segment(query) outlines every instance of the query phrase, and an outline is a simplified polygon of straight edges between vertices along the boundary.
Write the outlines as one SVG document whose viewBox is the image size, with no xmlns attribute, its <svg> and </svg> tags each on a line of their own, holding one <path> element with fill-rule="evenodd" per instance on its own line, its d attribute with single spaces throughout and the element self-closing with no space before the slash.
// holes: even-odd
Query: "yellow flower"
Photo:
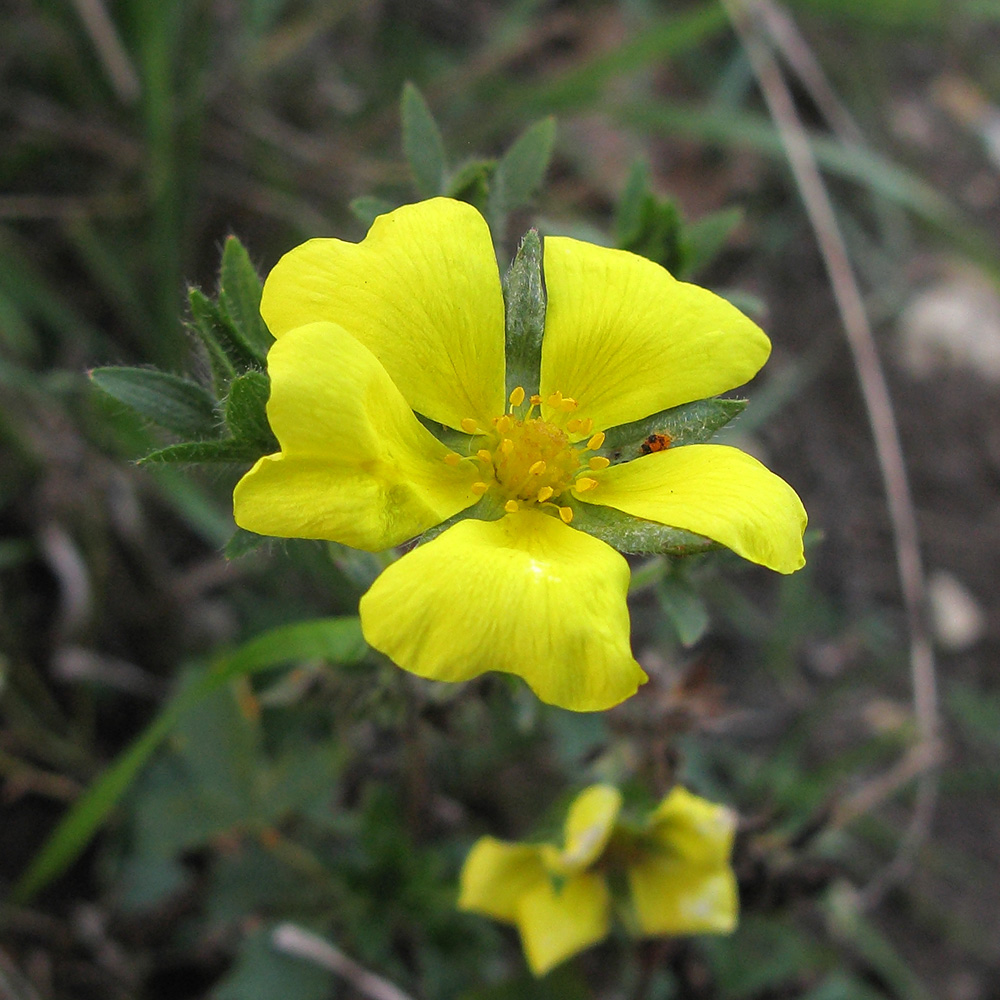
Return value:
<svg viewBox="0 0 1000 1000">
<path fill-rule="evenodd" d="M 647 678 L 630 653 L 627 561 L 609 545 L 571 525 L 574 508 L 614 513 L 703 535 L 749 559 L 786 573 L 801 567 L 805 512 L 792 489 L 749 456 L 731 447 L 695 443 L 616 463 L 599 453 L 607 429 L 730 389 L 753 377 L 770 352 L 768 338 L 733 306 L 706 290 L 681 282 L 644 257 L 553 236 L 543 242 L 547 306 L 536 386 L 505 386 L 505 303 L 488 227 L 474 207 L 438 197 L 380 216 L 360 245 L 333 239 L 313 239 L 282 257 L 265 282 L 260 312 L 277 341 L 267 357 L 272 391 L 266 412 L 282 451 L 262 458 L 235 487 L 235 521 L 245 529 L 267 535 L 327 539 L 369 551 L 385 550 L 465 512 L 469 515 L 389 566 L 360 601 L 365 639 L 408 671 L 436 680 L 464 681 L 491 669 L 521 675 L 543 701 L 578 711 L 609 708 L 633 694 Z"/>
<path fill-rule="evenodd" d="M 734 813 L 676 786 L 639 828 L 630 828 L 618 822 L 622 796 L 612 785 L 594 785 L 582 792 L 571 805 L 565 825 L 565 846 L 507 843 L 485 836 L 474 845 L 461 872 L 459 908 L 478 912 L 517 926 L 531 972 L 540 976 L 570 956 L 602 940 L 608 934 L 613 906 L 607 876 L 624 875 L 629 892 L 624 915 L 627 926 L 640 936 L 730 933 L 736 926 L 738 903 L 736 880 L 729 865 L 735 824 Z"/>
</svg>

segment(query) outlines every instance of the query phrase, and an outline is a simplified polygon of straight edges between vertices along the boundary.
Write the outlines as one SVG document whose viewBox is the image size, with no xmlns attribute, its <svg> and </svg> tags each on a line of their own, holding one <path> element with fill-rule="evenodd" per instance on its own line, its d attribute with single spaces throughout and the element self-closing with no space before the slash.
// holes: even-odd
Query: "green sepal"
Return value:
<svg viewBox="0 0 1000 1000">
<path fill-rule="evenodd" d="M 608 429 L 602 447 L 595 452 L 609 459 L 612 464 L 629 461 L 668 444 L 672 447 L 704 442 L 746 408 L 747 400 L 712 397 L 674 407 L 633 422 Z M 648 444 L 650 436 L 666 434 L 670 440 L 659 446 Z"/>
<path fill-rule="evenodd" d="M 125 367 L 94 368 L 89 374 L 91 381 L 104 392 L 162 428 L 186 437 L 217 438 L 221 431 L 215 398 L 201 386 L 180 376 L 152 369 Z"/>
<path fill-rule="evenodd" d="M 246 250 L 236 236 L 230 235 L 226 240 L 223 251 L 220 273 L 219 306 L 229 321 L 234 338 L 254 362 L 263 365 L 268 351 L 274 339 L 261 318 L 260 311 L 262 284 Z"/>
<path fill-rule="evenodd" d="M 138 460 L 137 464 L 144 465 L 166 463 L 200 463 L 205 462 L 239 464 L 251 464 L 267 453 L 253 442 L 229 438 L 224 440 L 183 442 L 156 450 Z"/>
<path fill-rule="evenodd" d="M 191 316 L 188 326 L 197 336 L 205 348 L 213 376 L 213 383 L 218 396 L 224 394 L 230 380 L 238 370 L 255 363 L 253 358 L 234 337 L 230 322 L 219 305 L 195 286 L 188 289 L 188 299 Z"/>
<path fill-rule="evenodd" d="M 475 504 L 459 512 L 446 520 L 422 533 L 417 540 L 418 545 L 429 542 L 458 522 L 471 518 L 488 521 L 497 521 L 505 515 L 503 503 L 498 496 L 488 493 Z"/>
<path fill-rule="evenodd" d="M 542 245 L 536 230 L 532 229 L 524 236 L 514 259 L 503 280 L 503 292 L 505 312 L 506 391 L 507 395 L 517 386 L 522 386 L 529 397 L 539 391 L 541 349 L 545 321 L 546 299 L 542 276 Z"/>
<path fill-rule="evenodd" d="M 348 206 L 353 215 L 369 229 L 376 218 L 393 210 L 398 206 L 384 199 L 374 196 L 359 196 L 351 201 Z"/>
<path fill-rule="evenodd" d="M 486 217 L 497 243 L 502 243 L 505 238 L 507 218 L 512 211 L 529 202 L 542 183 L 552 157 L 556 133 L 555 119 L 550 116 L 533 124 L 523 131 L 497 163 L 490 186 Z"/>
<path fill-rule="evenodd" d="M 417 190 L 423 197 L 432 197 L 442 193 L 447 169 L 445 149 L 441 133 L 424 98 L 416 86 L 410 82 L 405 82 L 401 99 L 402 141 L 404 154 L 412 172 Z"/>
<path fill-rule="evenodd" d="M 272 540 L 268 537 L 237 527 L 225 545 L 223 551 L 224 557 L 228 560 L 233 560 L 249 554 L 259 549 Z"/>
<path fill-rule="evenodd" d="M 280 446 L 269 425 L 266 412 L 266 405 L 270 390 L 269 378 L 263 371 L 250 370 L 232 379 L 224 405 L 225 420 L 234 439 L 258 446 L 262 455 L 280 451 Z"/>
<path fill-rule="evenodd" d="M 610 507 L 583 502 L 567 493 L 560 498 L 560 503 L 571 508 L 573 512 L 571 527 L 584 531 L 623 553 L 643 554 L 654 553 L 684 556 L 720 547 L 717 542 L 694 533 L 642 519 Z"/>
</svg>

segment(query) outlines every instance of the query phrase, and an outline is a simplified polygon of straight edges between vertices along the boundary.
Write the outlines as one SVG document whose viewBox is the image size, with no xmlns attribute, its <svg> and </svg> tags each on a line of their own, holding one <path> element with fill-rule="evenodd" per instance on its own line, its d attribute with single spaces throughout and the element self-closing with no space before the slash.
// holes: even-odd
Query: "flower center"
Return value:
<svg viewBox="0 0 1000 1000">
<path fill-rule="evenodd" d="M 593 421 L 570 417 L 563 425 L 535 415 L 542 402 L 540 395 L 526 400 L 524 388 L 517 386 L 510 395 L 508 412 L 493 419 L 493 428 L 484 434 L 473 420 L 463 421 L 463 430 L 484 435 L 484 446 L 475 455 L 484 477 L 473 485 L 473 491 L 481 495 L 492 490 L 504 503 L 505 510 L 512 513 L 524 505 L 538 505 L 548 508 L 569 524 L 573 516 L 572 508 L 558 503 L 561 496 L 572 488 L 578 493 L 595 488 L 598 482 L 581 473 L 606 468 L 610 460 L 601 456 L 587 456 L 587 452 L 600 448 L 605 436 L 599 432 L 584 442 L 572 444 L 568 434 L 590 433 Z M 555 415 L 572 413 L 577 407 L 576 401 L 556 391 L 544 401 Z M 448 457 L 456 464 L 460 457 L 455 454 Z"/>
</svg>

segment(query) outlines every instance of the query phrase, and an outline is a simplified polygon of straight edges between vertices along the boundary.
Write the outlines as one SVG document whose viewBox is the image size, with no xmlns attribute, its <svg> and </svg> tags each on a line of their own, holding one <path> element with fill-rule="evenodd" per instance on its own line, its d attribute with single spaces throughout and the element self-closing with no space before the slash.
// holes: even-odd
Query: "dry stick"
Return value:
<svg viewBox="0 0 1000 1000">
<path fill-rule="evenodd" d="M 939 751 L 937 693 L 933 652 L 926 624 L 926 589 L 919 548 L 919 533 L 892 404 L 861 295 L 835 214 L 805 131 L 782 73 L 769 48 L 758 38 L 748 19 L 745 0 L 722 0 L 737 35 L 743 45 L 779 135 L 818 244 L 853 357 L 872 432 L 893 531 L 898 571 L 910 638 L 910 659 L 914 706 L 920 742 L 929 748 L 926 769 L 920 774 L 913 816 L 893 860 L 862 892 L 862 903 L 873 907 L 890 887 L 906 875 L 929 830 L 937 798 Z"/>
<path fill-rule="evenodd" d="M 141 91 L 140 81 L 112 20 L 101 0 L 73 0 L 73 4 L 95 48 L 115 91 L 122 103 L 131 104 L 137 100 Z"/>
<path fill-rule="evenodd" d="M 345 980 L 359 993 L 371 1000 L 414 1000 L 410 996 L 388 981 L 361 966 L 324 939 L 290 922 L 285 922 L 276 927 L 272 936 L 272 943 L 275 949 L 285 954 L 292 955 L 311 962 L 338 975 Z"/>
</svg>

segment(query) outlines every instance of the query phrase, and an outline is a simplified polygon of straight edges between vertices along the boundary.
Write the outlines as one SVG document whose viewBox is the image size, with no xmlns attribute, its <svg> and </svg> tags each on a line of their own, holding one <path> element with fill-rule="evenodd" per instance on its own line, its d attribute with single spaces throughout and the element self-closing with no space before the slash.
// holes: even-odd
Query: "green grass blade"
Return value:
<svg viewBox="0 0 1000 1000">
<path fill-rule="evenodd" d="M 16 904 L 24 904 L 63 872 L 81 852 L 135 779 L 158 746 L 186 711 L 233 678 L 277 666 L 290 661 L 321 658 L 332 663 L 353 663 L 361 659 L 366 649 L 357 617 L 312 620 L 278 627 L 217 658 L 211 669 L 167 704 L 142 734 L 87 790 L 75 803 L 43 846 L 12 891 L 9 899 Z"/>
</svg>

